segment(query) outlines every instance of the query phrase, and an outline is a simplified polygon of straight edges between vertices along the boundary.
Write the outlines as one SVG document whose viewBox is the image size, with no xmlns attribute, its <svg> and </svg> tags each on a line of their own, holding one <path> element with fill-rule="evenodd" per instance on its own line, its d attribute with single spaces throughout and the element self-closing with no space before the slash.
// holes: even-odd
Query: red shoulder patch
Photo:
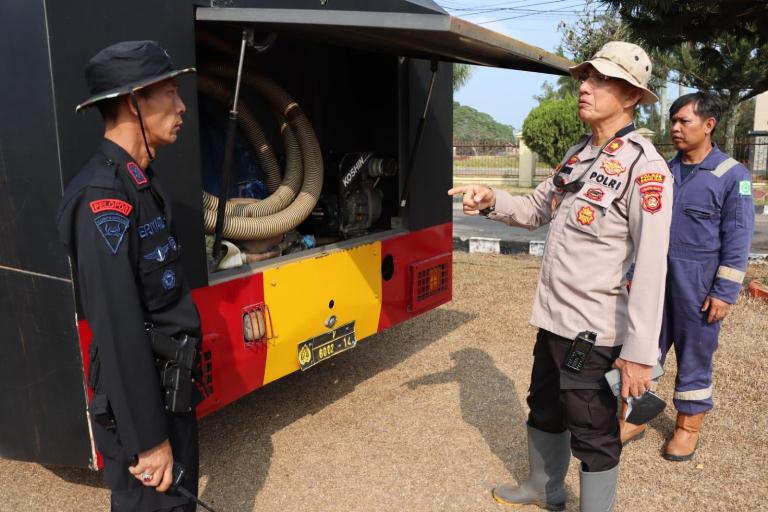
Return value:
<svg viewBox="0 0 768 512">
<path fill-rule="evenodd" d="M 642 195 L 642 209 L 650 213 L 654 214 L 662 209 L 662 198 L 663 186 L 654 184 L 655 185 L 649 185 L 639 188 Z"/>
<path fill-rule="evenodd" d="M 99 213 L 105 211 L 114 211 L 127 216 L 131 213 L 133 206 L 127 202 L 117 199 L 108 198 L 89 202 L 89 205 L 93 213 Z"/>
</svg>

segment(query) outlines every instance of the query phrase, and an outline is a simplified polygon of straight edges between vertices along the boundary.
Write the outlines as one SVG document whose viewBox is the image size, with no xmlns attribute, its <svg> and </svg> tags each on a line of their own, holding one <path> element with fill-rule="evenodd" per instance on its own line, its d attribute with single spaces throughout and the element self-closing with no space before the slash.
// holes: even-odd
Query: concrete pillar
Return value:
<svg viewBox="0 0 768 512">
<path fill-rule="evenodd" d="M 756 101 L 755 108 L 755 115 L 753 123 L 753 131 L 768 131 L 768 92 L 764 92 L 756 96 L 755 101 Z"/>
<path fill-rule="evenodd" d="M 668 117 L 668 108 L 667 103 L 668 99 L 667 90 L 667 85 L 665 81 L 659 90 L 660 100 L 660 119 L 659 127 L 660 133 L 664 134 L 666 130 L 666 124 Z"/>
<path fill-rule="evenodd" d="M 527 146 L 523 140 L 522 134 L 517 134 L 518 143 L 518 187 L 533 187 L 533 180 L 535 164 L 535 160 L 533 152 Z"/>
</svg>

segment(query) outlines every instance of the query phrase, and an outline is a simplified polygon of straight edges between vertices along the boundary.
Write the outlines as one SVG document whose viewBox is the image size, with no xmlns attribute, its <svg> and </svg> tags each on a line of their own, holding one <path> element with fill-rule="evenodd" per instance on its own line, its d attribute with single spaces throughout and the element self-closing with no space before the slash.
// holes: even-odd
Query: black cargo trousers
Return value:
<svg viewBox="0 0 768 512">
<path fill-rule="evenodd" d="M 584 471 L 593 472 L 608 470 L 618 465 L 622 448 L 617 415 L 618 403 L 603 376 L 612 369 L 613 363 L 620 353 L 622 347 L 593 347 L 581 372 L 573 373 L 563 368 L 563 363 L 572 341 L 540 328 L 533 353 L 534 359 L 531 380 L 527 402 L 530 409 L 528 425 L 539 430 L 550 433 L 559 433 L 569 430 L 571 434 L 571 449 L 573 456 L 582 462 Z"/>
<path fill-rule="evenodd" d="M 158 493 L 155 488 L 146 486 L 129 472 L 128 468 L 132 463 L 133 454 L 125 452 L 120 439 L 120 429 L 106 428 L 97 422 L 92 421 L 95 444 L 104 461 L 103 476 L 105 482 L 111 490 L 111 512 L 194 512 L 197 508 L 195 503 L 178 493 L 170 490 L 165 493 Z M 189 413 L 166 413 L 168 433 L 174 459 L 185 467 L 185 476 L 181 485 L 197 497 L 199 457 L 197 420 L 194 409 Z"/>
</svg>

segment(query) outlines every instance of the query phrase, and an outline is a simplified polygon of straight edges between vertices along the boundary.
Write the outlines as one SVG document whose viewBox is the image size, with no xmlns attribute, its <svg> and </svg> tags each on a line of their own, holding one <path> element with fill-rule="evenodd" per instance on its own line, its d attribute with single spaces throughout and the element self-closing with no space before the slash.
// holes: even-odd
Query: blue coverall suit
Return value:
<svg viewBox="0 0 768 512">
<path fill-rule="evenodd" d="M 683 180 L 680 153 L 668 163 L 674 177 L 674 197 L 669 249 L 665 308 L 660 339 L 661 362 L 674 344 L 678 366 L 673 403 L 679 412 L 690 415 L 706 412 L 712 408 L 712 359 L 718 344 L 720 322 L 707 324 L 707 313 L 700 310 L 708 294 L 731 304 L 735 303 L 745 274 L 754 225 L 754 209 L 751 191 L 751 176 L 749 170 L 741 164 L 719 166 L 729 158 L 713 144 L 713 149 Z"/>
</svg>

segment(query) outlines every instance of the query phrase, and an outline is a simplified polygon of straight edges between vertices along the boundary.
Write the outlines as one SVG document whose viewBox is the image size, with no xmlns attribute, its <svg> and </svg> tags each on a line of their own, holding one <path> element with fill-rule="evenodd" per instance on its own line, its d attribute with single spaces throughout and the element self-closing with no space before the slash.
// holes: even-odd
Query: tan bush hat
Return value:
<svg viewBox="0 0 768 512">
<path fill-rule="evenodd" d="M 598 72 L 608 76 L 622 79 L 644 91 L 640 104 L 651 104 L 657 102 L 659 98 L 649 89 L 648 84 L 652 71 L 652 63 L 645 51 L 639 46 L 634 44 L 620 41 L 612 41 L 607 43 L 589 60 L 569 68 L 571 76 L 575 78 L 589 65 L 593 66 Z"/>
</svg>

